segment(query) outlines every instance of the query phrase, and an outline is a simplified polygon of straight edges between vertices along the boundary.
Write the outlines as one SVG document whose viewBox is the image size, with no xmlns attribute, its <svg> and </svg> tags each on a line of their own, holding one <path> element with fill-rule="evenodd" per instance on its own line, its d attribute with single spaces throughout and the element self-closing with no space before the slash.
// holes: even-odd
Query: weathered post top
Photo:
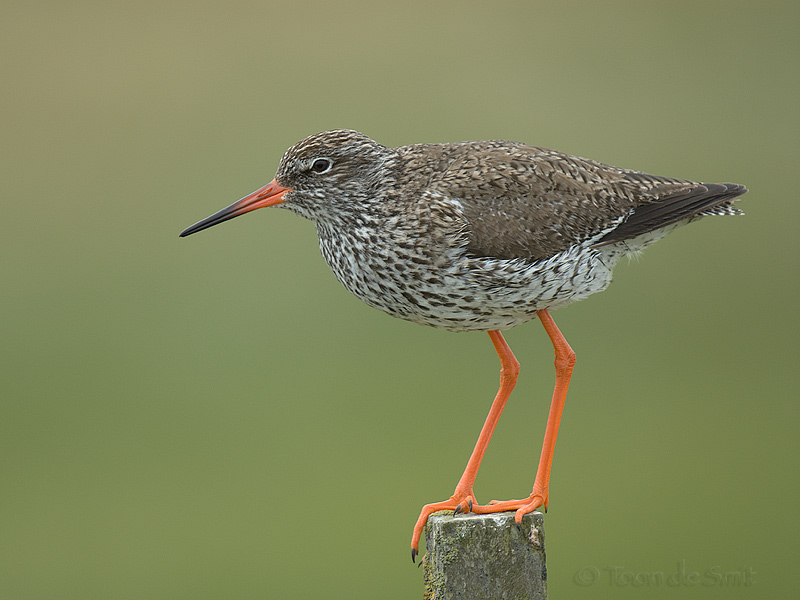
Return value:
<svg viewBox="0 0 800 600">
<path fill-rule="evenodd" d="M 425 600 L 497 600 L 501 599 L 528 600 L 547 600 L 547 577 L 545 557 L 543 520 L 542 513 L 534 512 L 523 517 L 521 529 L 516 526 L 513 512 L 479 515 L 471 514 L 454 516 L 450 512 L 431 515 L 426 528 L 427 551 L 424 562 Z"/>
</svg>

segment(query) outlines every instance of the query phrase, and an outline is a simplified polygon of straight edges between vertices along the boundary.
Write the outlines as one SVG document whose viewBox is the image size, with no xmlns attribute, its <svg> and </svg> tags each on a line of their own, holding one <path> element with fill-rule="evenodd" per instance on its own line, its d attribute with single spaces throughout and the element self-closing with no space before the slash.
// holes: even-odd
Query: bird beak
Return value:
<svg viewBox="0 0 800 600">
<path fill-rule="evenodd" d="M 180 237 L 184 237 L 259 208 L 266 207 L 282 203 L 284 194 L 292 190 L 279 185 L 274 179 L 270 183 L 236 202 L 189 227 L 180 233 Z"/>
</svg>

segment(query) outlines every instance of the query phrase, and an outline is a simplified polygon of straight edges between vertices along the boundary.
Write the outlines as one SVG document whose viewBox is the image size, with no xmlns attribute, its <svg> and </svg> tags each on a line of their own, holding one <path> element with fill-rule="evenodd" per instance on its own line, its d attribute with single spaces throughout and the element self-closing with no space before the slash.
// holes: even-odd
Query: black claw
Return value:
<svg viewBox="0 0 800 600">
<path fill-rule="evenodd" d="M 471 512 L 472 512 L 473 506 L 473 501 L 474 500 L 470 499 L 468 500 L 469 510 Z"/>
<path fill-rule="evenodd" d="M 417 562 L 415 560 L 418 552 L 414 547 L 413 549 L 412 547 L 411 552 L 412 563 L 413 563 Z"/>
<path fill-rule="evenodd" d="M 463 512 L 461 503 L 460 505 L 459 503 L 455 508 L 453 512 L 453 516 L 455 516 L 462 513 Z"/>
</svg>

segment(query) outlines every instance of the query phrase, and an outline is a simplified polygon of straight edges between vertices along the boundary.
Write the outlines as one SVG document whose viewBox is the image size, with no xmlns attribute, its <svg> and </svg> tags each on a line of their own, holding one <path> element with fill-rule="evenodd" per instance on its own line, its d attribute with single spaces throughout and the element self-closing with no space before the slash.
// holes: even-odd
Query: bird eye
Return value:
<svg viewBox="0 0 800 600">
<path fill-rule="evenodd" d="M 316 158 L 311 165 L 311 169 L 314 173 L 319 174 L 323 173 L 329 170 L 332 165 L 332 161 L 328 158 Z"/>
</svg>

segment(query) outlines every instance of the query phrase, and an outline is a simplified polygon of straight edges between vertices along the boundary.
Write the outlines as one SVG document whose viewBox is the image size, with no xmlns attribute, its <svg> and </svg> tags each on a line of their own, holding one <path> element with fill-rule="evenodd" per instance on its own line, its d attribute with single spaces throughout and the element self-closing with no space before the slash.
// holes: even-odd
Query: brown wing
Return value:
<svg viewBox="0 0 800 600">
<path fill-rule="evenodd" d="M 734 184 L 706 184 L 655 176 L 611 166 L 547 149 L 509 142 L 474 142 L 469 144 L 447 144 L 440 147 L 435 179 L 426 181 L 429 187 L 460 202 L 467 225 L 468 251 L 473 255 L 500 258 L 546 259 L 576 243 L 604 235 L 597 244 L 608 244 L 627 239 L 687 218 L 693 215 L 727 211 L 732 199 L 746 191 L 745 187 Z"/>
</svg>

